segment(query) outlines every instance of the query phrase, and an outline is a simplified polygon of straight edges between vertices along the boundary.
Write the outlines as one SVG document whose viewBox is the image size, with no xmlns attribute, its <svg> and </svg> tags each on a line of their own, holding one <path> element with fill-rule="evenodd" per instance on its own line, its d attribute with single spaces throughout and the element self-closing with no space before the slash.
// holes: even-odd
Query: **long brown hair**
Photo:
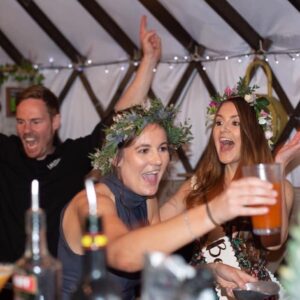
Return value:
<svg viewBox="0 0 300 300">
<path fill-rule="evenodd" d="M 237 170 L 234 176 L 233 180 L 241 177 L 241 166 L 267 162 L 273 162 L 273 157 L 264 134 L 263 128 L 259 124 L 254 110 L 242 97 L 235 97 L 222 102 L 218 109 L 218 112 L 222 105 L 227 102 L 232 102 L 237 110 L 240 120 L 241 144 L 241 152 L 240 159 Z M 204 203 L 204 197 L 207 197 L 208 201 L 223 191 L 224 181 L 225 180 L 224 175 L 225 165 L 221 163 L 218 157 L 214 141 L 212 132 L 211 132 L 208 143 L 200 159 L 195 175 L 197 179 L 197 183 L 186 199 L 186 204 L 188 208 Z"/>
</svg>

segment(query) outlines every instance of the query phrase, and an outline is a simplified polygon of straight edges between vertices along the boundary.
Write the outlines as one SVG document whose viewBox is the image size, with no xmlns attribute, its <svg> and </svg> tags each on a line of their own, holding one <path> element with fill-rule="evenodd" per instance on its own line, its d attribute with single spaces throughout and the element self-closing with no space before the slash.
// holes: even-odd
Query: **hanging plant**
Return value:
<svg viewBox="0 0 300 300">
<path fill-rule="evenodd" d="M 4 83 L 9 80 L 12 80 L 17 82 L 21 82 L 25 81 L 30 83 L 31 84 L 42 84 L 42 83 L 44 79 L 44 75 L 42 74 L 36 69 L 33 66 L 29 61 L 23 61 L 20 65 L 16 64 L 10 64 L 0 65 L 0 86 Z"/>
</svg>

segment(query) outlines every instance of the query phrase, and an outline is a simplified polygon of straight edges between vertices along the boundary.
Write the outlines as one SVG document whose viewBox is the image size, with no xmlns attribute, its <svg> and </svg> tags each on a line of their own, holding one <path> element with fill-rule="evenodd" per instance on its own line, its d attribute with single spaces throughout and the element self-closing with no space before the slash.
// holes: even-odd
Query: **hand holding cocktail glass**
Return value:
<svg viewBox="0 0 300 300">
<path fill-rule="evenodd" d="M 268 206 L 269 210 L 267 214 L 252 216 L 253 232 L 258 235 L 271 235 L 280 233 L 282 222 L 282 191 L 283 177 L 282 173 L 281 164 L 275 163 L 271 163 L 269 164 L 258 164 L 247 166 L 242 166 L 242 172 L 244 177 L 257 177 L 263 180 L 269 181 L 273 184 L 273 188 L 277 191 L 276 204 Z"/>
</svg>

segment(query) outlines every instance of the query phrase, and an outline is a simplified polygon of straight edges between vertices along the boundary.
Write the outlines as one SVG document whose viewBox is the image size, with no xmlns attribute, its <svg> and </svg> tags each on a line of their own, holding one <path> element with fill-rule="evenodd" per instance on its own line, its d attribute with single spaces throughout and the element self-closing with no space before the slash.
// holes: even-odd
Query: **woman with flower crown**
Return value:
<svg viewBox="0 0 300 300">
<path fill-rule="evenodd" d="M 247 87 L 241 78 L 236 89 L 232 90 L 227 88 L 222 96 L 217 95 L 210 104 L 208 108 L 208 119 L 213 121 L 212 130 L 208 143 L 201 157 L 197 170 L 190 180 L 186 181 L 178 191 L 160 210 L 161 220 L 172 218 L 186 209 L 190 209 L 204 204 L 216 228 L 200 239 L 196 240 L 194 252 L 191 262 L 194 266 L 204 263 L 217 261 L 243 270 L 261 280 L 276 280 L 272 274 L 265 268 L 266 262 L 266 251 L 252 236 L 248 218 L 238 218 L 232 221 L 224 223 L 220 218 L 220 211 L 213 209 L 211 200 L 221 193 L 227 190 L 232 183 L 241 178 L 241 166 L 258 163 L 269 163 L 274 161 L 271 151 L 272 141 L 272 118 L 267 108 L 268 100 L 262 97 L 257 98 L 254 92 L 257 87 Z M 284 186 L 283 209 L 283 221 L 279 245 L 269 249 L 277 249 L 287 240 L 289 217 L 293 201 L 293 188 L 289 182 L 285 181 Z M 290 161 L 296 157 L 300 149 L 300 132 L 298 132 L 291 141 L 286 144 L 276 155 L 275 161 L 283 164 L 284 169 Z M 217 289 L 220 299 L 228 299 L 232 294 L 231 290 L 223 291 Z M 232 283 L 228 283 L 227 288 L 232 287 Z M 284 299 L 283 292 L 281 292 L 281 299 Z"/>
<path fill-rule="evenodd" d="M 155 197 L 161 179 L 166 169 L 170 159 L 170 151 L 190 140 L 190 127 L 186 124 L 175 126 L 174 122 L 177 111 L 174 107 L 164 107 L 159 100 L 152 100 L 149 107 L 137 106 L 117 114 L 112 125 L 106 129 L 106 136 L 103 148 L 92 155 L 94 167 L 100 169 L 103 176 L 95 187 L 96 191 L 99 210 L 103 218 L 105 231 L 109 241 L 107 249 L 108 263 L 114 269 L 110 269 L 111 276 L 122 291 L 122 299 L 134 300 L 134 291 L 139 281 L 139 271 L 143 266 L 143 255 L 149 251 L 162 251 L 169 254 L 184 245 L 214 229 L 215 225 L 207 213 L 205 206 L 201 205 L 191 209 L 169 220 L 161 222 L 158 207 L 158 203 Z M 244 178 L 229 184 L 227 189 L 211 200 L 210 207 L 216 214 L 218 221 L 223 223 L 237 216 L 245 216 L 265 213 L 268 205 L 275 202 L 274 197 L 276 193 L 270 183 L 254 178 Z M 80 278 L 82 254 L 81 243 L 81 227 L 88 210 L 88 206 L 85 191 L 82 191 L 71 201 L 62 214 L 61 231 L 58 253 L 63 265 L 63 299 L 67 299 Z M 247 282 L 253 280 L 251 276 L 222 264 L 211 265 L 217 279 L 220 284 L 231 282 L 235 286 L 241 286 Z M 253 203 L 260 207 L 252 207 Z"/>
</svg>

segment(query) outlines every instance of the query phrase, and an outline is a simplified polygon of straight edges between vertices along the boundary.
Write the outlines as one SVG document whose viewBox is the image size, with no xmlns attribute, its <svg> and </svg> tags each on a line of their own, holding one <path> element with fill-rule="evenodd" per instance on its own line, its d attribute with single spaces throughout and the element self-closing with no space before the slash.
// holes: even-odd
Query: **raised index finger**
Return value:
<svg viewBox="0 0 300 300">
<path fill-rule="evenodd" d="M 147 30 L 147 16 L 143 15 L 141 18 L 140 25 L 140 37 L 142 37 L 146 34 Z"/>
</svg>

